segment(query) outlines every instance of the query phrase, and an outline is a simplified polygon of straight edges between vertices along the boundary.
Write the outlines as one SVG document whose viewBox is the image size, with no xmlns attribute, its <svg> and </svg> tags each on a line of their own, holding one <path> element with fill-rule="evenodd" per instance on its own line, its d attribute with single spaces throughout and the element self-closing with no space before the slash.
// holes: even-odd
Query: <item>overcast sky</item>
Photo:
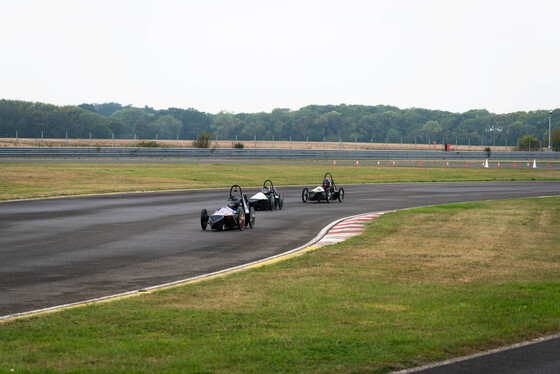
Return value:
<svg viewBox="0 0 560 374">
<path fill-rule="evenodd" d="M 252 113 L 280 108 L 298 109 L 309 104 L 335 104 L 392 105 L 403 109 L 413 107 L 462 112 L 472 109 L 486 109 L 494 113 L 558 108 L 560 95 L 560 0 L 501 1 L 483 0 L 369 0 L 199 1 L 161 1 L 0 0 L 0 99 L 37 101 L 61 105 L 113 102 L 164 109 L 173 107 L 217 113 L 221 110 Z"/>
</svg>

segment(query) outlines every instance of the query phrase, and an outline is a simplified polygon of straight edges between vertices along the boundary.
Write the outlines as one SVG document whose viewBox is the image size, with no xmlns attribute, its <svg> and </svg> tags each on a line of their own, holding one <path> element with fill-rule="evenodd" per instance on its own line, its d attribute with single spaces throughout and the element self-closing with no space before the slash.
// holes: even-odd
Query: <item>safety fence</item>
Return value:
<svg viewBox="0 0 560 374">
<path fill-rule="evenodd" d="M 313 150 L 291 149 L 250 149 L 216 148 L 201 149 L 197 148 L 160 148 L 126 147 L 0 147 L 0 158 L 162 158 L 185 159 L 288 159 L 301 160 L 482 160 L 486 159 L 499 160 L 560 160 L 560 152 L 506 152 L 496 151 L 489 154 L 484 151 L 436 151 L 384 150 Z"/>
</svg>

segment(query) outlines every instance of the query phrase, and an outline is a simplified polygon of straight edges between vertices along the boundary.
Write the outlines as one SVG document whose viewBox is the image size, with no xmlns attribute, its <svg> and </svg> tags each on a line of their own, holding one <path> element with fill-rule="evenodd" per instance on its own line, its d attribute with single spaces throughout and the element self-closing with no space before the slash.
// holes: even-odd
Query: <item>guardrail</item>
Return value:
<svg viewBox="0 0 560 374">
<path fill-rule="evenodd" d="M 190 159 L 286 159 L 309 160 L 482 160 L 486 159 L 497 160 L 560 160 L 560 152 L 492 152 L 489 158 L 486 152 L 478 151 L 415 151 L 383 150 L 314 150 L 280 149 L 249 149 L 215 148 L 204 149 L 192 148 L 155 148 L 133 147 L 0 147 L 0 158 L 157 158 Z"/>
</svg>

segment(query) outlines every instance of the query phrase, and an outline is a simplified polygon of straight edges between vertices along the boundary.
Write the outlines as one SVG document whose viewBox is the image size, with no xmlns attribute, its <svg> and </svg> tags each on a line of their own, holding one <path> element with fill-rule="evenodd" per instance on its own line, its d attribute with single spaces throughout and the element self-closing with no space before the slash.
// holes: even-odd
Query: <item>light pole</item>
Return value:
<svg viewBox="0 0 560 374">
<path fill-rule="evenodd" d="M 548 145 L 548 152 L 550 152 L 552 151 L 551 144 L 551 120 L 552 110 L 550 110 L 549 115 L 549 128 Z"/>
</svg>

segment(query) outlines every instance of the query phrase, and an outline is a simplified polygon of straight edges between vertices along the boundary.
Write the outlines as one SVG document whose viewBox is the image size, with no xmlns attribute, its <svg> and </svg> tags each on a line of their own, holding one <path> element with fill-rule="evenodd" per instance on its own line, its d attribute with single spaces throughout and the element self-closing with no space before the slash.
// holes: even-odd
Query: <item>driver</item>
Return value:
<svg viewBox="0 0 560 374">
<path fill-rule="evenodd" d="M 264 194 L 268 197 L 270 193 L 270 188 L 267 186 L 263 187 L 262 190 L 263 194 Z"/>
<path fill-rule="evenodd" d="M 329 178 L 324 178 L 323 181 L 322 185 L 324 189 L 324 190 L 328 190 L 331 186 L 331 184 Z"/>
<path fill-rule="evenodd" d="M 235 196 L 230 196 L 228 200 L 228 207 L 236 211 L 239 209 L 240 201 L 239 197 Z"/>
</svg>

